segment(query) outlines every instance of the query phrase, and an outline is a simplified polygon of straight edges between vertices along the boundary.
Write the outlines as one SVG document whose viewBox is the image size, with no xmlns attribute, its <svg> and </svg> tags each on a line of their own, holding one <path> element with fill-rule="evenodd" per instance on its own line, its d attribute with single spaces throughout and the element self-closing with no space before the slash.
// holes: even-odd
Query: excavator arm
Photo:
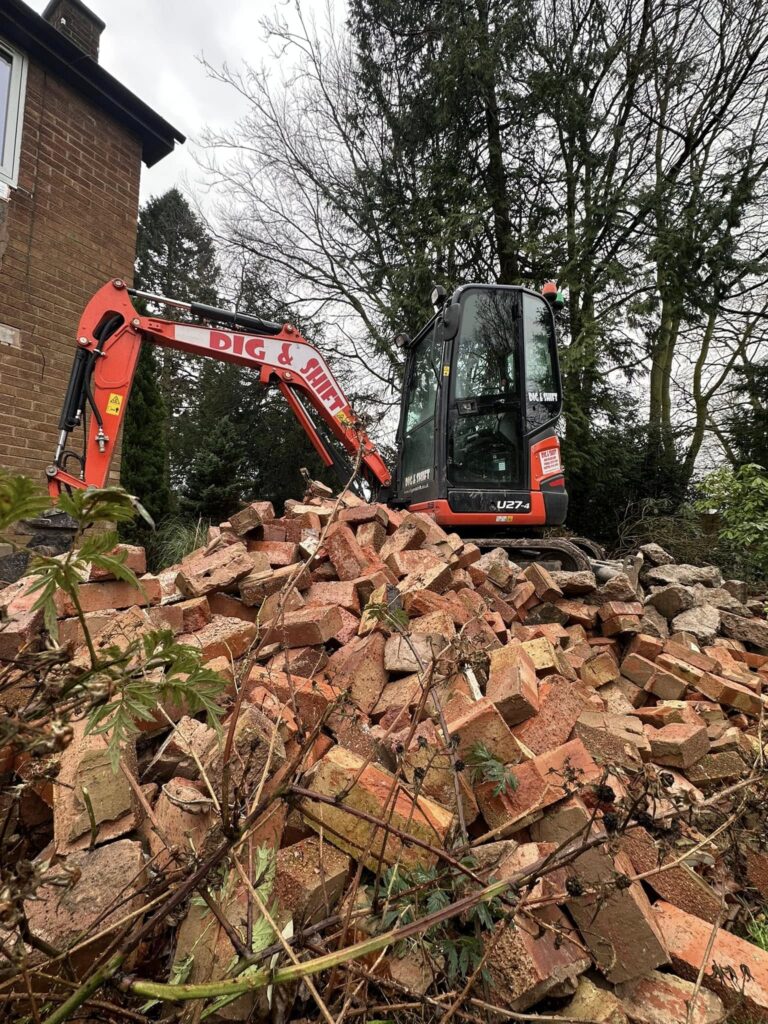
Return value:
<svg viewBox="0 0 768 1024">
<path fill-rule="evenodd" d="M 325 465 L 338 467 L 339 457 L 332 443 L 337 441 L 353 462 L 359 459 L 362 475 L 374 489 L 390 485 L 391 476 L 377 449 L 358 422 L 342 390 L 320 352 L 291 325 L 271 323 L 257 317 L 195 303 L 187 303 L 130 289 L 120 280 L 110 281 L 95 293 L 89 301 L 79 323 L 76 352 L 59 425 L 60 434 L 53 463 L 46 469 L 49 494 L 55 501 L 65 487 L 83 488 L 104 486 L 126 409 L 142 342 L 235 363 L 257 370 L 260 382 L 278 386 Z M 216 327 L 140 315 L 134 307 L 133 297 L 164 303 L 221 325 Z M 82 425 L 89 412 L 83 453 L 72 452 L 67 446 L 71 432 Z M 76 474 L 67 468 L 73 460 L 79 466 Z M 313 412 L 322 429 L 316 429 Z"/>
</svg>

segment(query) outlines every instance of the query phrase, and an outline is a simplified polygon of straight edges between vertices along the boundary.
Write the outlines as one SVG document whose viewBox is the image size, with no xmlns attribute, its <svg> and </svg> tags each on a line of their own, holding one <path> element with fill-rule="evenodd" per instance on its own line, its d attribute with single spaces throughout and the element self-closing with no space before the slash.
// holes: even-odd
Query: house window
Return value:
<svg viewBox="0 0 768 1024">
<path fill-rule="evenodd" d="M 0 182 L 13 186 L 17 184 L 20 154 L 26 73 L 26 61 L 23 55 L 0 39 Z"/>
</svg>

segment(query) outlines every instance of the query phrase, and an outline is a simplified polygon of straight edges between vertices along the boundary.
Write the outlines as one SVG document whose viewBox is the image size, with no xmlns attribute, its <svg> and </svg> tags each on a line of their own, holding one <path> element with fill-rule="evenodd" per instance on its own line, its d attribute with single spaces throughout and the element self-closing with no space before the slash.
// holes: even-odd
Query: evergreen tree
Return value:
<svg viewBox="0 0 768 1024">
<path fill-rule="evenodd" d="M 727 429 L 729 442 L 736 460 L 741 464 L 757 464 L 768 469 L 768 361 L 758 364 L 753 364 L 740 371 L 733 404 L 734 413 L 728 418 Z"/>
<path fill-rule="evenodd" d="M 123 427 L 122 442 L 121 483 L 128 491 L 138 497 L 156 523 L 172 512 L 173 506 L 169 483 L 168 451 L 165 442 L 165 409 L 158 383 L 158 366 L 155 352 L 149 345 L 143 344 L 141 350 Z M 129 532 L 132 537 L 140 537 L 143 528 L 138 522 L 131 525 Z"/>
<path fill-rule="evenodd" d="M 137 288 L 172 298 L 215 305 L 220 274 L 213 241 L 202 223 L 178 189 L 172 188 L 162 196 L 151 198 L 140 211 L 135 279 Z M 199 361 L 167 348 L 157 350 L 157 362 L 160 368 L 158 381 L 166 412 L 165 432 L 172 477 L 179 462 L 184 461 L 178 427 L 178 417 L 189 401 L 196 384 Z M 185 319 L 184 312 L 174 308 L 173 319 Z M 163 308 L 160 315 L 168 315 Z"/>
</svg>

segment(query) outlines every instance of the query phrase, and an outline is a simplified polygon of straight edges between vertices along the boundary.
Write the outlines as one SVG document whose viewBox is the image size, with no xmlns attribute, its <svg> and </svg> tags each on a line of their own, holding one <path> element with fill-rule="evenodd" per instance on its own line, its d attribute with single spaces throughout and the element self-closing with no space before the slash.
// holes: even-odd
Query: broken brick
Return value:
<svg viewBox="0 0 768 1024">
<path fill-rule="evenodd" d="M 547 750 L 560 746 L 567 741 L 580 714 L 590 706 L 581 685 L 577 685 L 559 675 L 550 675 L 541 680 L 539 690 L 539 711 L 535 716 L 520 724 L 512 727 L 513 734 L 521 743 L 535 755 L 543 753 Z"/>
<path fill-rule="evenodd" d="M 538 683 L 535 665 L 523 647 L 510 644 L 490 652 L 490 667 L 486 695 L 496 706 L 507 724 L 513 727 L 536 714 L 539 708 Z"/>
<path fill-rule="evenodd" d="M 370 561 L 361 548 L 349 526 L 340 523 L 334 525 L 329 529 L 324 542 L 324 546 L 335 569 L 339 580 L 344 581 L 353 580 L 363 575 L 370 566 Z"/>
<path fill-rule="evenodd" d="M 727 1006 L 737 1007 L 740 1013 L 752 1015 L 755 1021 L 768 1021 L 768 952 L 720 928 L 716 934 L 708 956 L 712 925 L 667 903 L 656 903 L 653 909 L 654 917 L 670 955 L 675 971 L 685 979 L 695 982 L 703 967 L 703 985 L 721 997 Z M 721 969 L 733 969 L 737 981 L 735 986 L 723 981 L 719 972 L 715 972 L 715 964 Z M 749 970 L 742 972 L 742 964 Z"/>
<path fill-rule="evenodd" d="M 477 701 L 461 716 L 449 722 L 449 732 L 452 737 L 456 737 L 458 755 L 466 763 L 471 763 L 474 749 L 481 744 L 499 761 L 505 764 L 516 762 L 520 760 L 521 753 L 519 745 L 497 708 L 487 697 Z"/>
<path fill-rule="evenodd" d="M 345 582 L 313 583 L 305 594 L 305 600 L 307 605 L 337 605 L 358 616 L 360 615 L 361 609 L 360 600 L 356 581 L 347 581 Z"/>
<path fill-rule="evenodd" d="M 223 656 L 234 659 L 241 657 L 254 641 L 257 633 L 256 624 L 243 620 L 214 615 L 209 623 L 193 633 L 179 635 L 177 639 L 180 644 L 187 644 L 198 649 L 204 662 Z"/>
<path fill-rule="evenodd" d="M 142 812 L 123 772 L 114 773 L 109 756 L 107 740 L 103 734 L 86 734 L 86 721 L 72 723 L 73 739 L 61 755 L 57 783 L 54 787 L 54 842 L 56 851 L 63 854 L 88 847 L 91 841 L 91 820 L 88 808 L 89 801 L 96 824 L 96 843 L 100 844 L 120 837 L 134 830 L 140 821 Z M 122 750 L 121 757 L 127 768 L 137 776 L 135 745 L 129 742 Z"/>
<path fill-rule="evenodd" d="M 697 725 L 682 723 L 672 723 L 650 733 L 651 755 L 655 763 L 672 767 L 686 769 L 701 759 L 709 751 L 709 738 L 704 724 Z"/>
<path fill-rule="evenodd" d="M 307 606 L 285 614 L 274 620 L 267 633 L 265 643 L 278 643 L 289 648 L 311 646 L 324 643 L 334 637 L 344 624 L 339 609 L 336 605 L 316 606 Z"/>
<path fill-rule="evenodd" d="M 631 863 L 622 853 L 613 860 L 603 847 L 596 846 L 580 854 L 568 867 L 568 873 L 586 889 L 594 886 L 599 892 L 573 898 L 566 905 L 599 968 L 609 981 L 617 983 L 637 978 L 668 962 L 667 950 L 659 926 L 641 885 L 636 881 L 624 887 L 613 886 L 603 895 L 602 888 L 606 880 L 618 874 L 629 876 L 632 872 Z M 578 799 L 570 799 L 534 824 L 532 834 L 535 838 L 560 844 L 575 840 L 582 841 L 589 832 L 590 814 Z"/>
<path fill-rule="evenodd" d="M 248 541 L 247 551 L 265 556 L 270 567 L 283 567 L 298 562 L 298 545 L 290 542 L 280 541 L 259 540 L 259 541 Z"/>
<path fill-rule="evenodd" d="M 726 1016 L 726 1011 L 721 999 L 714 993 L 702 988 L 697 991 L 694 983 L 674 976 L 654 970 L 644 977 L 617 986 L 616 993 L 632 1024 L 722 1024 Z M 689 1012 L 690 1003 L 693 1002 L 693 1011 Z"/>
<path fill-rule="evenodd" d="M 242 543 L 236 543 L 219 549 L 208 555 L 203 554 L 184 563 L 176 576 L 176 586 L 186 597 L 200 597 L 217 590 L 226 590 L 254 571 L 253 558 Z"/>
<path fill-rule="evenodd" d="M 311 827 L 323 833 L 325 839 L 375 871 L 383 864 L 389 866 L 397 862 L 405 868 L 428 867 L 436 863 L 437 856 L 420 847 L 404 843 L 400 837 L 345 810 L 345 805 L 386 821 L 392 826 L 431 845 L 440 845 L 454 824 L 454 815 L 427 797 L 414 797 L 394 776 L 374 764 L 366 764 L 362 758 L 340 746 L 335 746 L 307 773 L 306 787 L 315 793 L 333 798 L 336 803 L 329 805 L 305 796 L 300 803 L 300 808 Z"/>
<path fill-rule="evenodd" d="M 328 842 L 312 836 L 281 850 L 277 854 L 275 886 L 275 895 L 280 906 L 291 915 L 296 927 L 311 925 L 331 914 L 342 896 L 350 866 L 350 859 Z"/>
<path fill-rule="evenodd" d="M 46 874 L 46 884 L 39 887 L 33 899 L 24 900 L 24 910 L 31 932 L 41 940 L 58 949 L 66 949 L 78 943 L 79 948 L 67 958 L 80 977 L 92 973 L 94 959 L 103 951 L 103 942 L 97 940 L 83 945 L 81 939 L 91 933 L 117 927 L 127 916 L 140 911 L 146 901 L 143 891 L 146 880 L 146 869 L 140 843 L 125 838 L 94 849 L 69 854 L 64 863 L 52 867 Z"/>
<path fill-rule="evenodd" d="M 678 859 L 678 855 L 670 851 L 664 854 L 649 833 L 643 827 L 633 827 L 626 830 L 620 838 L 621 849 L 629 857 L 636 873 L 645 875 L 644 881 L 663 899 L 686 911 L 712 923 L 716 921 L 721 913 L 722 903 L 721 899 L 703 878 L 684 862 L 664 869 L 664 863 Z"/>
<path fill-rule="evenodd" d="M 510 926 L 501 921 L 486 938 L 490 951 L 486 963 L 495 1000 L 503 1007 L 513 1011 L 523 1011 L 535 1005 L 556 986 L 567 980 L 574 980 L 589 967 L 590 961 L 572 927 L 563 914 L 556 907 L 541 907 L 527 916 L 518 915 Z"/>
</svg>

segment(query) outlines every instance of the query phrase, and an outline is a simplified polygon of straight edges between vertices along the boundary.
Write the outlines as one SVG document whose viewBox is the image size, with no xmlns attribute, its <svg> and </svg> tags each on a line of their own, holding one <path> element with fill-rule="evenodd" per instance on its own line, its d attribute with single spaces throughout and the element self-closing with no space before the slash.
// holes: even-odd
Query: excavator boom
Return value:
<svg viewBox="0 0 768 1024">
<path fill-rule="evenodd" d="M 331 466 L 338 456 L 314 426 L 313 411 L 327 433 L 345 449 L 353 463 L 359 459 L 361 473 L 374 488 L 389 486 L 390 474 L 376 448 L 356 418 L 343 391 L 320 352 L 291 325 L 271 323 L 252 316 L 195 303 L 187 303 L 130 289 L 120 280 L 112 280 L 97 291 L 86 306 L 78 328 L 78 346 L 60 422 L 59 441 L 53 463 L 47 469 L 49 495 L 56 500 L 64 487 L 102 487 L 106 482 L 119 431 L 125 413 L 142 342 L 248 366 L 258 372 L 262 383 L 276 385 L 285 397 L 324 463 Z M 138 314 L 132 300 L 135 296 L 178 307 L 222 325 L 214 327 Z M 66 449 L 70 432 L 82 424 L 87 407 L 90 411 L 84 455 Z M 66 467 L 73 458 L 79 463 L 79 472 L 73 475 Z"/>
</svg>

